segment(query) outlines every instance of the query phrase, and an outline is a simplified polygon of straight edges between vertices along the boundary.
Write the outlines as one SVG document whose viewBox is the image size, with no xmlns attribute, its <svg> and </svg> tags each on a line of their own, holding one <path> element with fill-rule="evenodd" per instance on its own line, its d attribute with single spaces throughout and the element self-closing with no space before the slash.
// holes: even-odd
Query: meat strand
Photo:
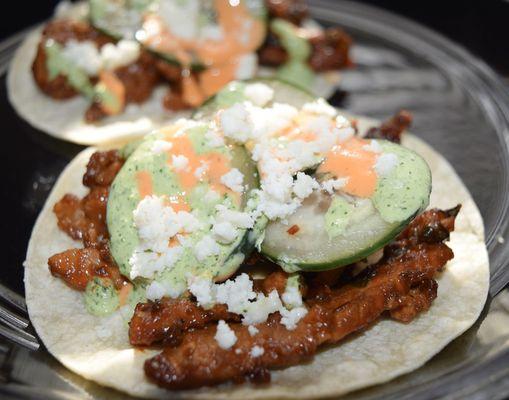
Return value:
<svg viewBox="0 0 509 400">
<path fill-rule="evenodd" d="M 167 345 L 176 345 L 181 341 L 183 334 L 189 330 L 200 328 L 211 322 L 216 322 L 220 320 L 233 321 L 240 322 L 240 316 L 236 314 L 228 312 L 225 305 L 217 305 L 207 310 L 200 307 L 193 301 L 189 299 L 172 299 L 164 298 L 157 301 L 138 304 L 129 325 L 129 338 L 132 345 L 142 345 L 146 346 L 161 342 Z"/>
<path fill-rule="evenodd" d="M 413 118 L 410 112 L 405 110 L 401 110 L 395 115 L 386 121 L 382 123 L 380 127 L 376 127 L 370 128 L 367 132 L 365 136 L 366 138 L 379 139 L 383 139 L 388 140 L 395 143 L 400 143 L 402 133 L 411 125 Z"/>
<path fill-rule="evenodd" d="M 111 255 L 109 247 L 109 235 L 106 222 L 107 202 L 109 194 L 109 187 L 123 164 L 123 160 L 116 151 L 94 152 L 89 161 L 82 182 L 91 189 L 82 200 L 71 194 L 67 194 L 53 206 L 59 228 L 75 240 L 82 240 L 84 249 L 71 249 L 55 255 L 48 260 L 50 271 L 53 275 L 62 279 L 68 285 L 77 290 L 84 290 L 87 284 L 95 276 L 109 278 L 113 281 L 116 288 L 122 287 L 127 281 L 121 274 Z"/>
</svg>

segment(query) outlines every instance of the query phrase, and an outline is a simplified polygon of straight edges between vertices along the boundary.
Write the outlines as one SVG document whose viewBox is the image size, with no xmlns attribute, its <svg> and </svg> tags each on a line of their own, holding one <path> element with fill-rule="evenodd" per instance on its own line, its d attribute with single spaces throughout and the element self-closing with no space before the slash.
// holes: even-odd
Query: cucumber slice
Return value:
<svg viewBox="0 0 509 400">
<path fill-rule="evenodd" d="M 384 152 L 396 154 L 399 162 L 389 174 L 379 179 L 375 193 L 371 199 L 362 199 L 339 194 L 331 195 L 321 192 L 316 192 L 304 201 L 300 208 L 283 223 L 279 221 L 269 223 L 265 231 L 265 237 L 261 247 L 262 253 L 289 271 L 303 270 L 308 271 L 317 271 L 337 268 L 361 260 L 387 244 L 405 228 L 410 220 L 427 207 L 431 188 L 431 176 L 429 168 L 422 158 L 410 150 L 398 145 L 384 141 L 378 141 Z"/>
<path fill-rule="evenodd" d="M 155 4 L 158 0 L 89 0 L 90 16 L 90 22 L 95 28 L 108 35 L 116 39 L 134 39 L 137 31 L 141 28 L 142 24 L 143 14 Z"/>
<path fill-rule="evenodd" d="M 131 268 L 129 261 L 139 242 L 138 233 L 133 220 L 133 213 L 141 199 L 139 194 L 137 176 L 140 171 L 148 172 L 151 177 L 153 194 L 168 197 L 183 196 L 190 207 L 190 211 L 198 219 L 202 226 L 199 230 L 189 234 L 187 238 L 192 245 L 184 249 L 184 253 L 170 269 L 158 272 L 154 279 L 163 282 L 170 283 L 175 286 L 185 285 L 186 273 L 204 273 L 215 279 L 223 279 L 233 273 L 243 261 L 245 255 L 253 250 L 257 237 L 252 235 L 253 231 L 263 230 L 263 226 L 257 225 L 251 230 L 238 228 L 238 237 L 230 244 L 220 244 L 220 254 L 207 257 L 204 261 L 198 262 L 193 252 L 194 244 L 210 233 L 211 218 L 216 214 L 216 204 L 222 204 L 233 211 L 247 211 L 256 206 L 256 199 L 252 198 L 253 189 L 259 186 L 256 168 L 244 147 L 229 144 L 215 149 L 208 148 L 204 136 L 208 128 L 205 124 L 186 129 L 184 133 L 190 140 L 195 151 L 199 155 L 215 154 L 220 153 L 229 160 L 228 168 L 237 168 L 244 176 L 245 191 L 240 196 L 240 201 L 235 201 L 232 195 L 227 193 L 216 197 L 207 196 L 210 187 L 207 181 L 198 184 L 186 192 L 181 189 L 178 176 L 167 161 L 171 154 L 164 152 L 156 154 L 152 151 L 155 141 L 163 138 L 163 134 L 159 132 L 149 135 L 131 154 L 115 179 L 111 187 L 107 209 L 107 222 L 110 235 L 110 246 L 112 255 L 124 275 L 130 276 Z M 265 223 L 260 219 L 259 224 Z"/>
<path fill-rule="evenodd" d="M 202 120 L 212 118 L 217 111 L 231 106 L 239 102 L 246 101 L 247 97 L 244 94 L 244 90 L 248 84 L 259 83 L 266 85 L 274 90 L 274 97 L 272 101 L 268 106 L 274 103 L 283 103 L 288 104 L 297 108 L 301 108 L 305 104 L 317 99 L 309 92 L 284 81 L 273 78 L 259 78 L 245 81 L 235 81 L 231 82 L 215 95 L 210 98 L 199 108 L 192 115 L 192 119 Z"/>
</svg>

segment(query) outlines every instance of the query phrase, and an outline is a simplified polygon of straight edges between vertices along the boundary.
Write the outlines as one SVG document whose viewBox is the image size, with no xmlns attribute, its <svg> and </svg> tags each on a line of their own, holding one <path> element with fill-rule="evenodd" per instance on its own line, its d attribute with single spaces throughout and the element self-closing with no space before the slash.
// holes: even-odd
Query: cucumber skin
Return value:
<svg viewBox="0 0 509 400">
<path fill-rule="evenodd" d="M 260 83 L 268 86 L 275 90 L 275 94 L 278 90 L 282 90 L 278 86 L 286 87 L 287 90 L 293 90 L 298 92 L 300 96 L 305 97 L 309 97 L 307 101 L 311 102 L 317 99 L 312 93 L 304 89 L 298 87 L 290 83 L 283 80 L 277 78 L 265 77 L 261 77 L 242 81 L 241 82 L 248 84 Z M 209 117 L 211 115 L 211 111 L 216 95 L 213 95 L 206 100 L 201 106 L 192 113 L 191 118 L 196 120 L 197 119 L 201 119 Z"/>
<path fill-rule="evenodd" d="M 396 236 L 402 232 L 415 217 L 421 213 L 424 209 L 420 209 L 411 217 L 397 226 L 388 234 L 368 248 L 352 256 L 341 259 L 323 263 L 292 263 L 291 265 L 297 271 L 316 272 L 330 270 L 343 267 L 359 261 L 379 250 L 391 242 Z M 262 246 L 261 252 L 266 258 L 279 265 L 285 270 L 284 263 L 276 257 L 264 251 Z"/>
</svg>

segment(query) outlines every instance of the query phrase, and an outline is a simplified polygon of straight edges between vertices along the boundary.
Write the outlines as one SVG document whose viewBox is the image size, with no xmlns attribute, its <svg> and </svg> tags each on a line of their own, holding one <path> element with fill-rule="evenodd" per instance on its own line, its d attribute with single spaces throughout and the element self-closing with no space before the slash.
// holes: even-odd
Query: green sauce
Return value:
<svg viewBox="0 0 509 400">
<path fill-rule="evenodd" d="M 89 99 L 93 99 L 95 95 L 95 90 L 87 74 L 66 58 L 63 54 L 61 45 L 52 39 L 46 41 L 45 47 L 46 57 L 46 65 L 50 80 L 54 79 L 59 75 L 65 76 L 72 87 Z"/>
<path fill-rule="evenodd" d="M 64 56 L 62 45 L 51 39 L 48 39 L 45 44 L 46 60 L 46 66 L 50 80 L 54 79 L 59 75 L 65 76 L 70 86 L 90 100 L 93 100 L 105 105 L 108 109 L 120 111 L 123 105 L 120 99 L 100 81 L 94 86 L 91 82 L 89 76 L 81 69 L 70 60 Z"/>
<path fill-rule="evenodd" d="M 385 141 L 379 141 L 382 148 L 385 153 L 394 153 L 398 158 L 398 165 L 386 176 L 379 179 L 375 193 L 372 199 L 373 204 L 384 220 L 390 223 L 404 221 L 410 218 L 417 213 L 425 209 L 428 205 L 431 188 L 431 173 L 427 164 L 421 157 L 412 151 L 399 145 Z"/>
<path fill-rule="evenodd" d="M 277 70 L 277 77 L 304 89 L 310 89 L 314 79 L 314 73 L 307 63 L 307 61 L 311 53 L 311 45 L 306 39 L 299 36 L 297 30 L 296 26 L 284 20 L 276 18 L 271 22 L 271 28 L 274 33 L 279 36 L 282 45 L 288 53 L 289 60 Z"/>
<path fill-rule="evenodd" d="M 184 196 L 193 213 L 202 223 L 202 228 L 186 236 L 191 246 L 183 249 L 183 253 L 172 266 L 157 273 L 154 279 L 178 292 L 185 290 L 188 273 L 207 276 L 214 278 L 231 274 L 238 266 L 244 257 L 242 253 L 246 250 L 246 230 L 241 230 L 236 240 L 228 245 L 220 245 L 220 254 L 207 257 L 204 261 L 198 261 L 193 251 L 194 245 L 206 235 L 210 234 L 211 218 L 216 211 L 216 205 L 221 204 L 232 210 L 245 210 L 248 198 L 247 194 L 242 196 L 240 204 L 234 201 L 231 195 L 208 196 L 210 189 L 208 182 L 201 182 L 187 192 L 183 191 L 179 184 L 178 176 L 173 170 L 167 159 L 172 155 L 167 153 L 154 154 L 151 149 L 154 141 L 163 138 L 162 133 L 154 133 L 144 139 L 129 157 L 112 184 L 107 209 L 107 222 L 110 235 L 111 252 L 122 273 L 129 277 L 131 268 L 129 260 L 139 243 L 138 232 L 133 220 L 133 213 L 141 199 L 138 191 L 137 174 L 141 171 L 147 171 L 152 179 L 153 194 L 160 196 Z M 244 182 L 250 188 L 258 187 L 259 183 L 256 172 L 256 167 L 243 147 L 227 145 L 220 149 L 213 148 L 213 151 L 225 154 L 230 161 L 230 167 L 239 169 L 244 175 Z M 210 151 L 203 136 L 207 129 L 206 125 L 189 128 L 186 132 L 196 153 L 206 153 Z M 250 243 L 250 250 L 255 245 Z"/>
<path fill-rule="evenodd" d="M 97 316 L 103 316 L 111 313 L 119 307 L 119 298 L 111 280 L 107 279 L 94 278 L 93 280 L 88 283 L 85 292 L 85 305 L 88 312 Z"/>
<path fill-rule="evenodd" d="M 349 223 L 351 217 L 354 210 L 354 206 L 346 201 L 343 197 L 335 196 L 325 215 L 325 227 L 328 235 L 331 239 L 342 234 Z"/>
</svg>

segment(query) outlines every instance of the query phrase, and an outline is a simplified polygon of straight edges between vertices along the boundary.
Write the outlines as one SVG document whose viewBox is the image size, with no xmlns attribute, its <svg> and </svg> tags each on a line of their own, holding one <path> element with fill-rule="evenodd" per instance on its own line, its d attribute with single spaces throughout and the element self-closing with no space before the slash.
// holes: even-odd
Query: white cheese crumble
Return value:
<svg viewBox="0 0 509 400">
<path fill-rule="evenodd" d="M 260 356 L 264 354 L 264 348 L 260 346 L 256 345 L 254 346 L 253 346 L 250 352 L 251 357 L 255 358 Z"/>
<path fill-rule="evenodd" d="M 202 179 L 204 175 L 205 175 L 209 168 L 208 164 L 202 160 L 201 159 L 201 163 L 200 167 L 196 168 L 194 172 L 194 176 L 198 179 Z"/>
<path fill-rule="evenodd" d="M 270 314 L 280 312 L 282 317 L 281 322 L 289 329 L 294 329 L 299 320 L 308 312 L 303 305 L 301 296 L 297 287 L 297 292 L 288 291 L 286 298 L 289 307 L 295 307 L 290 310 L 284 306 L 276 290 L 271 291 L 267 296 L 262 293 L 256 293 L 253 289 L 253 282 L 247 274 L 243 273 L 232 279 L 230 279 L 220 284 L 214 284 L 210 279 L 198 277 L 188 277 L 188 284 L 190 292 L 195 296 L 199 304 L 205 307 L 210 307 L 216 304 L 223 304 L 227 306 L 228 311 L 242 316 L 242 324 L 247 325 L 250 335 L 254 336 L 260 331 L 253 325 L 265 322 Z"/>
<path fill-rule="evenodd" d="M 248 111 L 244 104 L 237 103 L 231 107 L 222 111 L 220 115 L 220 121 L 221 127 L 225 136 L 233 139 L 241 143 L 245 143 L 251 138 L 252 128 L 250 123 Z"/>
<path fill-rule="evenodd" d="M 163 140 L 155 140 L 153 144 L 152 145 L 151 150 L 153 153 L 158 154 L 169 151 L 173 147 L 173 143 Z"/>
<path fill-rule="evenodd" d="M 243 184 L 244 176 L 237 168 L 232 168 L 229 172 L 221 176 L 220 180 L 222 184 L 223 184 L 230 189 L 235 192 L 240 193 L 244 190 Z"/>
<path fill-rule="evenodd" d="M 133 63 L 140 57 L 140 44 L 135 41 L 121 39 L 117 44 L 108 43 L 101 47 L 100 54 L 103 68 L 107 70 L 113 70 Z"/>
<path fill-rule="evenodd" d="M 334 194 L 334 192 L 339 190 L 343 188 L 348 182 L 349 178 L 348 177 L 344 178 L 330 179 L 323 182 L 321 186 L 323 190 L 330 194 Z"/>
<path fill-rule="evenodd" d="M 244 229 L 251 229 L 254 225 L 254 219 L 250 214 L 246 212 L 242 212 L 228 209 L 226 206 L 220 204 L 216 206 L 217 213 L 216 216 L 216 222 L 230 222 L 234 227 Z"/>
<path fill-rule="evenodd" d="M 195 278 L 191 277 L 188 281 L 188 288 L 190 292 L 194 295 L 197 301 L 198 305 L 206 309 L 211 307 L 214 303 L 215 293 L 214 286 L 211 280 L 202 278 Z"/>
<path fill-rule="evenodd" d="M 189 161 L 187 157 L 183 155 L 172 155 L 172 165 L 174 169 L 178 172 L 184 171 L 188 168 Z"/>
<path fill-rule="evenodd" d="M 219 245 L 212 237 L 207 235 L 203 237 L 200 241 L 197 242 L 194 248 L 194 253 L 198 261 L 203 262 L 207 257 L 220 254 L 221 249 Z"/>
<path fill-rule="evenodd" d="M 72 39 L 66 42 L 62 50 L 62 55 L 76 66 L 85 72 L 88 76 L 96 76 L 102 67 L 102 61 L 98 50 L 95 43 L 91 41 L 79 41 Z"/>
<path fill-rule="evenodd" d="M 130 275 L 131 279 L 141 276 L 147 278 L 152 278 L 156 273 L 173 266 L 182 255 L 183 247 L 179 244 L 170 247 L 169 241 L 179 233 L 191 233 L 200 228 L 200 224 L 194 215 L 185 211 L 175 212 L 171 206 L 165 205 L 165 199 L 161 196 L 148 196 L 140 201 L 133 213 L 133 220 L 138 232 L 139 243 L 129 260 L 131 267 Z"/>
<path fill-rule="evenodd" d="M 261 107 L 264 106 L 272 100 L 274 96 L 274 90 L 268 86 L 264 84 L 260 83 L 255 83 L 253 84 L 248 84 L 244 90 L 244 94 L 250 102 L 251 101 L 254 105 Z"/>
<path fill-rule="evenodd" d="M 217 330 L 215 335 L 215 339 L 221 348 L 226 350 L 232 347 L 236 342 L 237 338 L 234 332 L 224 320 L 220 320 L 217 325 Z"/>
<path fill-rule="evenodd" d="M 316 99 L 316 101 L 304 104 L 302 108 L 303 111 L 310 113 L 327 116 L 327 117 L 334 118 L 337 114 L 336 109 L 327 103 L 323 98 Z"/>
<path fill-rule="evenodd" d="M 375 164 L 374 167 L 375 170 L 379 176 L 384 177 L 391 173 L 393 169 L 397 166 L 398 162 L 398 158 L 396 154 L 390 153 L 384 153 L 379 155 Z"/>
<path fill-rule="evenodd" d="M 319 184 L 315 179 L 308 175 L 302 172 L 298 172 L 296 179 L 293 185 L 293 191 L 296 196 L 301 199 L 304 199 L 310 195 L 314 190 L 319 188 Z"/>
<path fill-rule="evenodd" d="M 289 330 L 293 330 L 296 328 L 297 324 L 308 312 L 306 308 L 302 307 L 297 307 L 290 310 L 283 308 L 280 310 L 281 316 L 282 314 L 281 323 Z"/>
<path fill-rule="evenodd" d="M 212 228 L 212 232 L 214 239 L 223 244 L 228 244 L 234 241 L 238 236 L 238 232 L 231 222 L 226 221 L 220 222 L 214 224 Z"/>
<path fill-rule="evenodd" d="M 235 74 L 235 79 L 242 80 L 253 78 L 255 76 L 258 66 L 258 59 L 256 53 L 250 53 L 242 55 L 238 59 L 237 64 L 237 68 Z"/>
<path fill-rule="evenodd" d="M 208 129 L 204 136 L 207 141 L 207 143 L 210 147 L 214 148 L 224 146 L 225 142 L 223 137 L 217 130 L 213 129 Z"/>
<path fill-rule="evenodd" d="M 363 148 L 364 150 L 376 153 L 380 153 L 382 152 L 382 148 L 378 142 L 379 141 L 373 140 L 371 140 L 369 144 L 364 145 Z"/>
<path fill-rule="evenodd" d="M 248 331 L 250 335 L 250 336 L 254 336 L 259 333 L 258 327 L 257 329 L 254 325 L 249 325 L 248 327 Z"/>
<path fill-rule="evenodd" d="M 137 42 L 128 40 L 120 40 L 117 44 L 109 43 L 102 46 L 99 50 L 94 42 L 90 41 L 78 41 L 72 38 L 63 45 L 62 53 L 64 57 L 90 76 L 97 76 L 101 70 L 113 70 L 133 63 L 139 58 L 140 52 L 140 46 Z"/>
<path fill-rule="evenodd" d="M 146 290 L 146 295 L 148 300 L 156 300 L 166 296 L 172 298 L 177 298 L 183 294 L 185 290 L 185 285 L 177 285 L 179 286 L 170 285 L 164 282 L 152 281 L 148 286 Z"/>
<path fill-rule="evenodd" d="M 302 296 L 299 289 L 298 285 L 287 285 L 285 289 L 285 291 L 282 296 L 283 303 L 289 308 L 291 309 L 304 306 L 303 305 Z"/>
</svg>

